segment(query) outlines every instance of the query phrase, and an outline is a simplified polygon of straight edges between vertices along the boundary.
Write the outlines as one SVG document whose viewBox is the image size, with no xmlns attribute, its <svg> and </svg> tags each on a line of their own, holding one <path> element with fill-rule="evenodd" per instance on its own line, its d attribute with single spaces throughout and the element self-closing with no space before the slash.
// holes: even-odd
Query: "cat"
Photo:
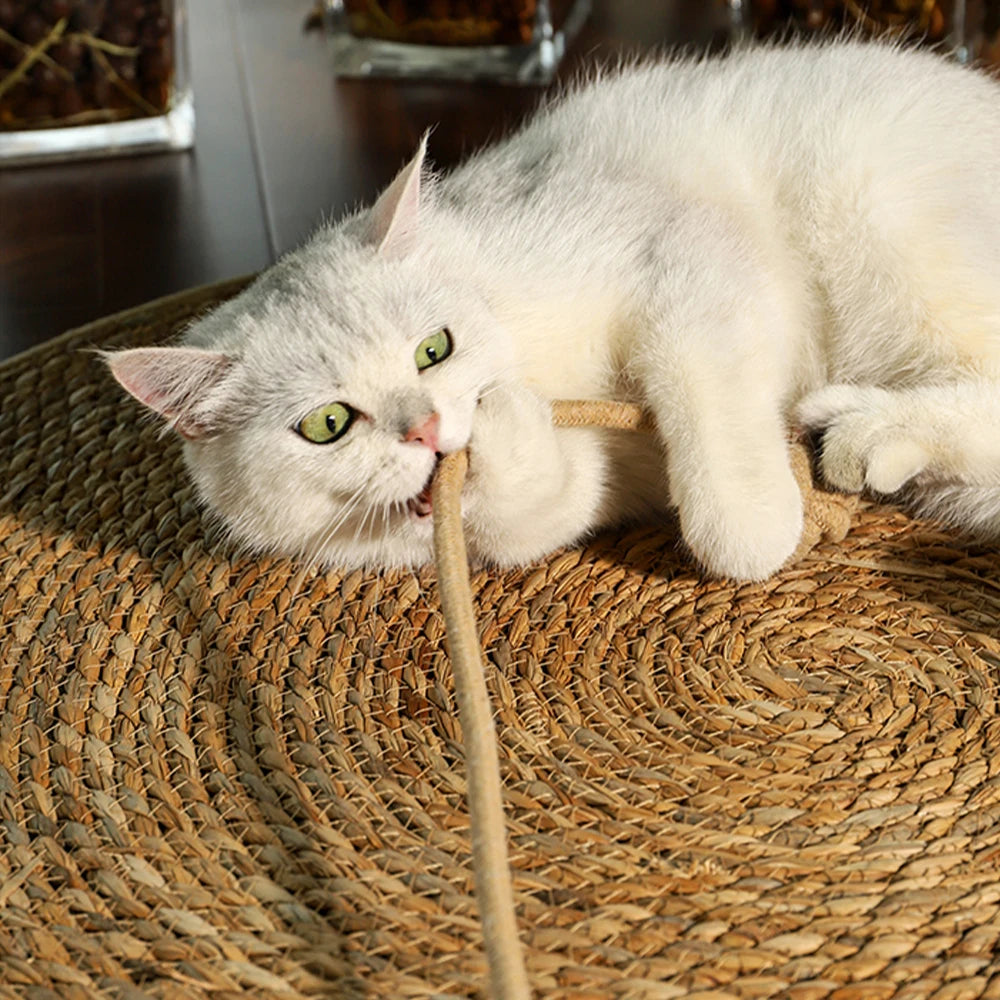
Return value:
<svg viewBox="0 0 1000 1000">
<path fill-rule="evenodd" d="M 179 345 L 109 353 L 110 370 L 126 390 L 165 418 L 184 439 L 187 465 L 203 500 L 242 545 L 338 567 L 419 565 L 433 558 L 430 483 L 441 454 L 469 448 L 461 515 L 471 558 L 490 565 L 522 565 L 618 521 L 676 516 L 685 545 L 705 572 L 738 580 L 763 580 L 787 563 L 803 531 L 802 499 L 788 461 L 789 432 L 820 437 L 820 474 L 833 489 L 913 496 L 917 509 L 986 536 L 1000 536 L 1000 84 L 932 53 L 845 39 L 822 46 L 751 47 L 715 57 L 673 58 L 601 73 L 544 107 L 519 132 L 439 177 L 426 166 L 427 137 L 373 206 L 324 227 L 235 297 L 193 324 Z M 641 402 L 655 418 L 655 435 L 552 427 L 549 402 L 555 398 L 621 398 Z"/>
</svg>

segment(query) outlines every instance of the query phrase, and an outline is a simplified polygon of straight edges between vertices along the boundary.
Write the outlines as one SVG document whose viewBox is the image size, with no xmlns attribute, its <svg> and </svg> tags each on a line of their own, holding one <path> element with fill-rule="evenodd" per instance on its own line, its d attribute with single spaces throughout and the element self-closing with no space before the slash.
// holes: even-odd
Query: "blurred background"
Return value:
<svg viewBox="0 0 1000 1000">
<path fill-rule="evenodd" d="M 339 78 L 334 72 L 328 33 L 310 0 L 187 0 L 181 31 L 188 45 L 190 83 L 197 123 L 193 149 L 35 165 L 5 166 L 0 155 L 0 356 L 9 356 L 73 327 L 175 291 L 261 269 L 300 242 L 322 220 L 372 198 L 411 153 L 424 130 L 434 125 L 430 157 L 444 169 L 481 144 L 506 133 L 539 103 L 545 87 L 482 82 Z M 100 100 L 153 107 L 162 97 L 164 19 L 170 0 L 0 0 L 0 153 L 22 116 L 73 113 L 85 121 L 96 83 L 114 84 Z M 589 16 L 569 46 L 556 75 L 555 86 L 589 64 L 676 47 L 718 48 L 726 44 L 741 9 L 748 33 L 782 30 L 789 20 L 808 30 L 837 25 L 857 0 L 592 0 Z M 869 8 L 888 18 L 938 14 L 943 32 L 966 4 L 996 10 L 996 0 L 869 0 Z M 81 58 L 95 73 L 107 79 L 81 83 Z"/>
<path fill-rule="evenodd" d="M 316 29 L 309 0 L 188 0 L 187 35 L 197 128 L 194 150 L 0 169 L 0 355 L 8 356 L 75 326 L 177 290 L 261 269 L 305 238 L 321 219 L 372 198 L 410 154 L 424 129 L 434 125 L 431 154 L 437 166 L 448 167 L 466 152 L 509 129 L 536 105 L 543 89 L 488 83 L 336 79 L 323 30 Z M 707 45 L 723 36 L 728 13 L 717 0 L 597 0 L 560 69 L 560 79 L 590 61 L 677 43 Z"/>
</svg>

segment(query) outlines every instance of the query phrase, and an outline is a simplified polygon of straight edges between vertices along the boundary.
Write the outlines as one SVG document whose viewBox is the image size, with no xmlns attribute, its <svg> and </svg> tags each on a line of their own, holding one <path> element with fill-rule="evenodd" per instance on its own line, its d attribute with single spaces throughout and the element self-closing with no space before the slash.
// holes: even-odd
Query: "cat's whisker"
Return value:
<svg viewBox="0 0 1000 1000">
<path fill-rule="evenodd" d="M 345 525 L 356 513 L 357 509 L 364 501 L 368 484 L 364 484 L 355 491 L 345 503 L 345 507 L 342 513 L 330 526 L 325 532 L 320 546 L 324 549 L 331 539 L 336 536 Z"/>
<path fill-rule="evenodd" d="M 471 386 L 461 391 L 460 396 L 464 399 L 471 395 L 478 395 L 480 398 L 508 385 L 519 376 L 517 365 L 511 364 L 504 366 L 498 366 L 491 371 L 489 380 L 484 384 Z"/>
<path fill-rule="evenodd" d="M 340 516 L 323 531 L 303 557 L 302 562 L 292 578 L 293 582 L 289 599 L 287 615 L 292 615 L 295 600 L 301 592 L 308 577 L 316 573 L 319 568 L 322 552 L 344 523 L 356 509 L 362 498 L 367 484 L 362 484 L 350 495 Z"/>
<path fill-rule="evenodd" d="M 361 500 L 366 487 L 361 486 L 351 495 L 345 503 L 344 508 L 339 517 L 323 530 L 317 539 L 307 559 L 307 563 L 313 563 L 343 525 L 350 517 Z"/>
<path fill-rule="evenodd" d="M 369 508 L 364 521 L 368 524 L 367 530 L 366 549 L 371 554 L 372 542 L 378 509 L 376 505 L 372 504 Z"/>
<path fill-rule="evenodd" d="M 392 501 L 382 503 L 377 510 L 377 516 L 373 516 L 369 532 L 369 547 L 371 547 L 372 539 L 377 522 L 380 535 L 385 536 L 388 530 L 390 522 L 389 517 Z"/>
<path fill-rule="evenodd" d="M 366 506 L 363 515 L 354 532 L 354 541 L 356 545 L 360 545 L 361 539 L 365 532 L 366 526 L 368 526 L 367 547 L 364 551 L 368 552 L 367 561 L 371 564 L 371 542 L 374 525 L 374 517 L 377 507 L 375 502 L 369 501 Z"/>
<path fill-rule="evenodd" d="M 497 392 L 507 388 L 506 382 L 502 379 L 489 385 L 483 389 L 475 389 L 463 394 L 463 399 L 470 395 L 476 395 L 478 400 L 482 400 Z"/>
<path fill-rule="evenodd" d="M 300 591 L 308 573 L 315 572 L 322 552 L 360 503 L 368 484 L 362 484 L 349 496 L 339 517 L 326 528 L 322 532 L 308 551 L 303 557 L 302 565 L 297 574 L 298 578 L 297 583 L 290 596 L 292 602 Z"/>
</svg>

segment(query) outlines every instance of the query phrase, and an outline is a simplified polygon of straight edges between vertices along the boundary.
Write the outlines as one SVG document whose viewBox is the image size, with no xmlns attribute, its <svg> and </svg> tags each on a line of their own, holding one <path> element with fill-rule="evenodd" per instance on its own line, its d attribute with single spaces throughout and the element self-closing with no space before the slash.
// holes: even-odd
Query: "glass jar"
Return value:
<svg viewBox="0 0 1000 1000">
<path fill-rule="evenodd" d="M 1000 0 L 964 0 L 964 22 L 961 29 L 959 55 L 966 61 L 977 62 L 985 66 L 1000 67 Z"/>
<path fill-rule="evenodd" d="M 0 0 L 0 167 L 43 159 L 60 159 L 151 150 L 188 148 L 193 144 L 194 124 L 193 105 L 187 74 L 186 30 L 184 0 Z"/>
<path fill-rule="evenodd" d="M 729 0 L 739 31 L 759 37 L 791 28 L 796 32 L 809 34 L 838 32 L 844 29 L 860 30 L 874 36 L 890 35 L 938 46 L 953 53 L 961 62 L 979 61 L 1000 66 L 1000 0 Z"/>
<path fill-rule="evenodd" d="M 589 14 L 590 0 L 326 0 L 326 18 L 336 74 L 343 76 L 405 76 L 504 80 L 509 82 L 544 83 L 551 79 L 568 43 Z"/>
</svg>

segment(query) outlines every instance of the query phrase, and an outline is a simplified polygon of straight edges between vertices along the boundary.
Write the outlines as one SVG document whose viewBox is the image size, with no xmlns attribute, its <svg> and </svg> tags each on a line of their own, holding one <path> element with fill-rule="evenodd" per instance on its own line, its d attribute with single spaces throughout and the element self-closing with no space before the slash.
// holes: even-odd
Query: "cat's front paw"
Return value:
<svg viewBox="0 0 1000 1000">
<path fill-rule="evenodd" d="M 607 463 L 596 432 L 578 428 L 574 433 L 560 432 L 553 426 L 550 403 L 524 386 L 510 383 L 489 391 L 478 407 L 469 446 L 469 469 L 464 509 L 470 552 L 477 558 L 500 565 L 522 564 L 575 541 L 593 527 L 600 506 Z"/>
<path fill-rule="evenodd" d="M 920 441 L 899 412 L 899 397 L 888 390 L 872 386 L 831 385 L 807 395 L 796 408 L 797 420 L 804 429 L 821 436 L 819 465 L 824 481 L 831 487 L 846 492 L 860 492 L 866 487 L 879 494 L 893 494 L 926 469 L 932 460 L 931 448 L 924 442 Z"/>
<path fill-rule="evenodd" d="M 787 476 L 783 475 L 765 487 L 745 492 L 734 488 L 722 497 L 694 496 L 678 507 L 682 535 L 695 558 L 711 575 L 738 580 L 760 581 L 770 577 L 786 564 L 797 548 L 803 529 L 803 505 L 800 491 L 789 469 Z"/>
<path fill-rule="evenodd" d="M 519 383 L 511 382 L 491 387 L 478 402 L 469 443 L 469 477 L 498 502 L 501 497 L 516 497 L 545 474 L 558 474 L 558 450 L 549 403 Z"/>
</svg>

